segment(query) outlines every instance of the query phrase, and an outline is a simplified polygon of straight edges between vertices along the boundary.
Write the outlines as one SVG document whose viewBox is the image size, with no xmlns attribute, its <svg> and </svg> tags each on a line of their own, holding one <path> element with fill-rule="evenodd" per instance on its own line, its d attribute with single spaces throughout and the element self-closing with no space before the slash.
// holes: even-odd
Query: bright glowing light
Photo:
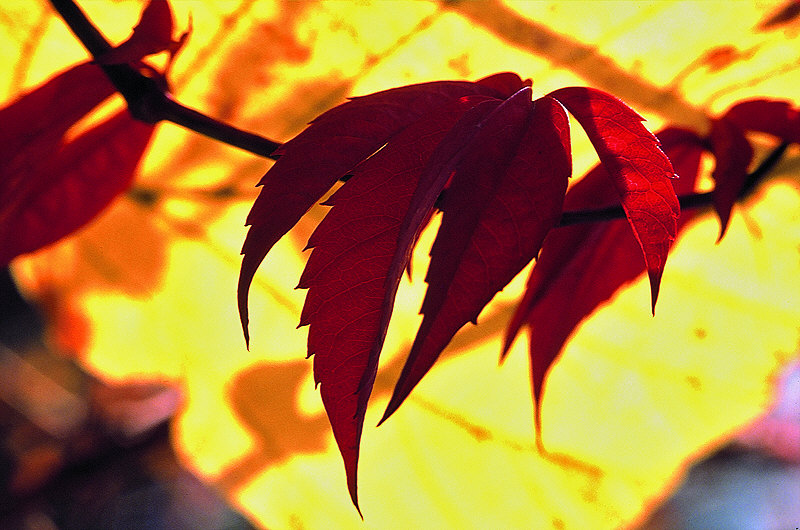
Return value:
<svg viewBox="0 0 800 530">
<path fill-rule="evenodd" d="M 402 408 L 381 429 L 374 429 L 416 330 L 431 232 L 426 232 L 415 256 L 414 282 L 402 284 L 365 428 L 360 468 L 361 504 L 368 528 L 450 527 L 613 528 L 630 522 L 675 480 L 687 459 L 708 450 L 766 407 L 771 377 L 797 348 L 800 291 L 797 252 L 800 203 L 795 169 L 736 210 L 725 241 L 715 246 L 717 224 L 710 217 L 699 222 L 678 242 L 667 264 L 655 319 L 649 315 L 649 291 L 643 280 L 629 287 L 582 325 L 552 372 L 544 393 L 544 444 L 554 454 L 546 459 L 536 452 L 532 427 L 525 340 L 519 339 L 505 365 L 497 367 L 500 328 L 508 320 L 525 278 L 514 281 L 480 317 L 483 328 L 468 327 Z M 295 330 L 305 293 L 294 289 L 305 259 L 300 249 L 326 208 L 315 208 L 273 251 L 257 275 L 251 295 L 252 347 L 245 350 L 234 301 L 245 215 L 256 193 L 253 187 L 270 163 L 164 124 L 137 180 L 141 193 L 124 197 L 100 218 L 69 240 L 14 263 L 14 271 L 33 297 L 49 295 L 51 314 L 76 316 L 54 320 L 66 336 L 81 321 L 87 336 L 71 342 L 87 369 L 111 380 L 152 379 L 172 382 L 185 393 L 185 404 L 174 425 L 174 443 L 184 462 L 265 527 L 363 527 L 347 496 L 343 467 L 313 385 L 305 352 L 306 330 Z M 590 70 L 618 67 L 651 88 L 628 101 L 660 124 L 691 113 L 719 111 L 732 101 L 751 96 L 797 98 L 799 52 L 783 31 L 759 32 L 753 29 L 765 14 L 763 3 L 513 2 L 508 12 L 521 26 L 536 24 L 592 49 L 569 60 L 532 54 L 511 26 L 500 32 L 487 5 L 483 26 L 459 11 L 459 4 L 363 2 L 289 3 L 181 0 L 175 22 L 182 29 L 190 12 L 196 29 L 173 69 L 177 98 L 209 114 L 278 140 L 286 140 L 314 117 L 346 97 L 418 81 L 449 78 L 474 79 L 501 70 L 516 70 L 542 92 L 583 81 Z M 5 100 L 86 56 L 56 17 L 27 2 L 5 2 L 0 7 L 0 98 Z M 123 40 L 135 24 L 142 2 L 82 2 L 94 21 L 115 40 Z M 709 50 L 728 44 L 757 51 L 716 71 L 696 59 Z M 575 155 L 578 169 L 595 163 L 587 141 L 578 140 Z M 658 114 L 660 89 L 669 90 L 677 102 Z"/>
</svg>

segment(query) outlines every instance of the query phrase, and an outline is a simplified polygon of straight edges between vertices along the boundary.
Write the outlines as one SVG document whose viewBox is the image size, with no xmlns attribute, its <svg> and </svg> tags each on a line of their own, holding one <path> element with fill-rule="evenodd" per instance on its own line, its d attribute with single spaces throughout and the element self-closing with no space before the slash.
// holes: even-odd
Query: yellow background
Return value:
<svg viewBox="0 0 800 530">
<path fill-rule="evenodd" d="M 74 350 L 89 370 L 109 380 L 143 379 L 170 382 L 184 391 L 185 401 L 171 429 L 175 446 L 186 466 L 217 487 L 255 522 L 270 528 L 501 528 L 610 528 L 631 524 L 678 480 L 687 461 L 716 447 L 769 405 L 772 378 L 798 350 L 800 205 L 798 150 L 792 148 L 769 182 L 735 212 L 725 240 L 716 246 L 717 221 L 706 215 L 677 242 L 668 261 L 655 318 L 650 316 L 648 286 L 639 280 L 581 326 L 552 371 L 543 396 L 544 443 L 555 455 L 542 459 L 534 446 L 525 339 L 518 339 L 508 361 L 498 367 L 499 335 L 525 282 L 524 272 L 482 314 L 477 328 L 468 326 L 391 420 L 374 430 L 414 335 L 432 231 L 426 232 L 414 259 L 414 281 L 402 283 L 364 431 L 360 472 L 362 523 L 347 496 L 343 469 L 305 359 L 305 329 L 295 330 L 305 293 L 294 289 L 306 256 L 300 249 L 325 210 L 317 206 L 272 252 L 258 273 L 251 296 L 251 350 L 245 350 L 236 312 L 235 291 L 245 216 L 258 191 L 253 187 L 271 163 L 167 124 L 160 125 L 134 190 L 74 237 L 13 265 L 31 297 L 47 303 L 57 347 Z M 568 85 L 590 85 L 616 93 L 646 117 L 652 131 L 672 122 L 704 130 L 709 116 L 746 97 L 797 98 L 800 26 L 797 21 L 764 32 L 757 25 L 782 4 L 764 1 L 644 2 L 303 2 L 175 0 L 176 33 L 185 29 L 190 13 L 195 30 L 173 68 L 172 83 L 176 98 L 217 118 L 283 142 L 315 116 L 346 98 L 404 84 L 441 79 L 475 79 L 507 69 L 532 78 L 538 95 Z M 0 97 L 4 102 L 87 56 L 46 2 L 7 1 L 0 4 Z M 85 0 L 80 4 L 112 42 L 122 42 L 136 23 L 144 2 Z M 597 161 L 585 138 L 574 129 L 576 175 Z M 768 138 L 755 138 L 761 156 L 770 145 Z"/>
</svg>

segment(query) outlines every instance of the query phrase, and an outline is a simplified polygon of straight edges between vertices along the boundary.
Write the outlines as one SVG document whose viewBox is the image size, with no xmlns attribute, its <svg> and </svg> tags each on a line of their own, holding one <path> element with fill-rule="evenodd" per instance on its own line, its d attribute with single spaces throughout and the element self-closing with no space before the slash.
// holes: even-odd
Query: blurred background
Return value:
<svg viewBox="0 0 800 530">
<path fill-rule="evenodd" d="M 464 328 L 435 367 L 391 420 L 375 429 L 418 326 L 426 257 L 435 232 L 425 232 L 414 257 L 414 279 L 402 282 L 364 430 L 360 470 L 361 522 L 347 495 L 342 465 L 305 357 L 306 329 L 295 330 L 305 293 L 294 289 L 307 256 L 301 249 L 326 208 L 317 206 L 270 252 L 251 289 L 251 348 L 245 349 L 236 309 L 235 293 L 246 214 L 257 194 L 256 183 L 272 163 L 169 124 L 160 124 L 131 190 L 82 231 L 33 255 L 18 257 L 0 279 L 0 488 L 0 523 L 10 528 L 251 528 L 794 528 L 800 525 L 800 395 L 797 362 L 800 345 L 800 156 L 795 145 L 751 198 L 737 206 L 724 241 L 715 245 L 719 224 L 710 214 L 700 217 L 676 243 L 665 271 L 655 319 L 649 312 L 649 286 L 640 278 L 580 326 L 552 371 L 544 391 L 543 443 L 553 453 L 546 459 L 535 451 L 526 341 L 520 337 L 506 362 L 499 366 L 500 337 L 528 276 L 524 271 L 483 311 L 478 325 Z M 479 78 L 506 69 L 532 79 L 536 95 L 574 84 L 612 91 L 645 116 L 651 131 L 672 123 L 705 132 L 709 119 L 741 99 L 758 97 L 800 101 L 800 2 L 783 0 L 659 2 L 417 1 L 312 2 L 235 0 L 174 0 L 176 34 L 193 22 L 189 40 L 172 68 L 170 83 L 179 102 L 277 141 L 287 141 L 317 115 L 349 97 L 418 81 Z M 45 1 L 10 1 L 0 3 L 0 102 L 4 104 L 86 57 L 85 51 Z M 141 0 L 84 0 L 78 3 L 111 42 L 126 40 L 145 3 Z M 573 136 L 575 177 L 598 161 L 583 133 L 575 126 Z M 752 137 L 760 159 L 776 144 L 772 138 Z M 117 97 L 101 113 L 123 105 Z"/>
</svg>

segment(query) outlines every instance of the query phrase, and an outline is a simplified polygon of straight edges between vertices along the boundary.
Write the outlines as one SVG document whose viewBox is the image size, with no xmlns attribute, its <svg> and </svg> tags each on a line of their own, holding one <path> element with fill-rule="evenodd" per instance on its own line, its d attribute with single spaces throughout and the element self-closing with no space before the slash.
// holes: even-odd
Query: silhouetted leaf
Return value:
<svg viewBox="0 0 800 530">
<path fill-rule="evenodd" d="M 114 93 L 114 87 L 99 67 L 85 62 L 51 78 L 45 83 L 21 97 L 8 106 L 0 110 L 0 121 L 3 125 L 0 129 L 0 205 L 0 209 L 7 210 L 16 199 L 32 173 L 36 173 L 59 146 L 67 130 L 94 108 Z"/>
<path fill-rule="evenodd" d="M 800 113 L 789 101 L 756 99 L 741 102 L 734 105 L 724 114 L 724 118 L 733 123 L 744 131 L 752 131 L 761 132 L 773 135 L 787 142 L 800 143 Z"/>
<path fill-rule="evenodd" d="M 728 225 L 731 210 L 745 184 L 748 168 L 753 157 L 753 149 L 741 129 L 725 117 L 713 121 L 709 139 L 716 160 L 716 164 L 713 174 L 715 185 L 713 196 L 715 208 L 720 220 L 720 233 L 717 241 L 722 240 Z"/>
<path fill-rule="evenodd" d="M 321 115 L 301 134 L 277 150 L 278 160 L 261 181 L 262 189 L 249 215 L 239 287 L 239 310 L 247 340 L 247 292 L 256 269 L 270 249 L 335 182 L 348 174 L 352 177 L 326 203 L 334 206 L 308 241 L 313 250 L 298 287 L 309 289 L 300 324 L 309 324 L 308 353 L 315 356 L 314 374 L 346 468 L 348 487 L 356 507 L 359 444 L 369 395 L 373 386 L 398 284 L 419 234 L 444 189 L 442 225 L 431 252 L 431 263 L 426 280 L 430 286 L 422 306 L 423 322 L 382 421 L 394 411 L 434 363 L 457 331 L 468 321 L 475 321 L 482 308 L 537 254 L 545 236 L 559 219 L 571 166 L 568 119 L 561 100 L 585 128 L 611 178 L 606 187 L 616 187 L 647 260 L 654 303 L 669 244 L 674 237 L 678 205 L 670 180 L 674 173 L 656 138 L 640 124 L 641 118 L 616 98 L 595 89 L 567 88 L 532 102 L 530 88 L 517 75 L 503 72 L 477 82 L 441 81 L 397 88 L 354 99 Z"/>
<path fill-rule="evenodd" d="M 137 166 L 148 144 L 153 131 L 153 126 L 136 120 L 124 110 L 69 142 L 54 153 L 40 153 L 40 157 L 48 157 L 36 172 L 28 173 L 13 191 L 13 198 L 0 206 L 0 263 L 7 263 L 19 254 L 34 251 L 71 233 L 90 221 L 118 195 L 130 186 Z"/>
<path fill-rule="evenodd" d="M 128 39 L 117 47 L 97 58 L 97 63 L 106 65 L 115 64 L 133 63 L 147 56 L 168 50 L 177 49 L 185 40 L 189 33 L 185 33 L 177 42 L 172 40 L 173 25 L 174 25 L 172 12 L 167 0 L 150 0 L 148 4 L 143 11 L 139 22 Z"/>
<path fill-rule="evenodd" d="M 391 314 L 398 285 L 409 258 L 412 247 L 438 192 L 429 192 L 430 186 L 444 186 L 448 169 L 426 161 L 456 123 L 474 135 L 474 121 L 492 110 L 494 106 L 477 105 L 481 113 L 466 113 L 467 123 L 458 118 L 475 103 L 469 97 L 456 101 L 412 124 L 395 136 L 389 144 L 352 170 L 353 175 L 325 204 L 333 206 L 308 241 L 313 249 L 298 286 L 309 289 L 301 318 L 301 325 L 309 324 L 308 351 L 314 358 L 314 374 L 338 445 L 344 459 L 349 490 L 354 503 L 358 506 L 356 480 L 359 445 L 367 403 L 377 371 L 379 357 Z M 420 198 L 430 197 L 426 205 L 413 206 Z"/>
</svg>

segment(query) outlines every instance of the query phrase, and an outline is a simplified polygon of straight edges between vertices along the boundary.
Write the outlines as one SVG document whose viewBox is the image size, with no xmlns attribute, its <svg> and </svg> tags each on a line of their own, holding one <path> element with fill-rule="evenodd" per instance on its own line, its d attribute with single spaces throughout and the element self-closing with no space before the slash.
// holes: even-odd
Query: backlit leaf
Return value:
<svg viewBox="0 0 800 530">
<path fill-rule="evenodd" d="M 31 173 L 36 173 L 58 147 L 68 129 L 100 103 L 112 95 L 115 89 L 98 66 L 90 63 L 84 63 L 71 68 L 53 77 L 0 111 L 0 171 L 0 209 L 7 211 L 27 179 L 31 178 Z"/>
<path fill-rule="evenodd" d="M 99 67 L 91 63 L 82 63 L 52 77 L 46 82 L 0 110 L 0 121 L 3 125 L 0 129 L 0 158 L 3 164 L 3 172 L 20 151 L 31 148 L 31 144 L 41 141 L 41 137 L 46 137 L 51 147 L 77 121 L 104 100 L 112 95 L 116 90 Z"/>
<path fill-rule="evenodd" d="M 761 132 L 773 135 L 787 142 L 800 143 L 800 112 L 794 107 L 790 101 L 757 99 L 740 102 L 734 105 L 724 114 L 724 118 L 730 121 L 744 131 L 752 131 Z"/>
<path fill-rule="evenodd" d="M 250 227 L 242 249 L 243 257 L 238 290 L 239 309 L 246 340 L 249 340 L 247 294 L 256 270 L 274 244 L 299 220 L 302 215 L 334 185 L 360 162 L 374 153 L 396 134 L 418 119 L 459 97 L 480 94 L 496 97 L 508 97 L 496 91 L 491 81 L 480 83 L 454 81 L 425 83 L 392 89 L 353 99 L 324 113 L 313 121 L 306 130 L 285 144 L 274 153 L 280 157 L 259 183 L 261 190 L 247 218 L 247 223 Z M 508 74 L 503 74 L 502 86 L 508 86 Z"/>
<path fill-rule="evenodd" d="M 469 97 L 456 101 L 414 123 L 393 137 L 386 147 L 352 170 L 352 176 L 325 204 L 333 206 L 309 240 L 308 246 L 314 248 L 297 287 L 309 289 L 301 318 L 301 325 L 309 324 L 308 353 L 314 356 L 314 374 L 338 445 L 344 459 L 350 495 L 357 507 L 357 468 L 360 439 L 368 400 L 378 368 L 378 360 L 393 307 L 396 290 L 418 233 L 438 193 L 434 192 L 427 207 L 411 208 L 413 202 L 429 188 L 429 183 L 419 181 L 422 173 L 442 187 L 446 180 L 436 179 L 441 171 L 423 173 L 431 154 L 465 111 L 474 104 Z"/>
<path fill-rule="evenodd" d="M 376 430 L 366 428 L 359 472 L 360 502 L 369 527 L 424 528 L 637 528 L 635 518 L 669 492 L 689 459 L 717 448 L 724 437 L 758 413 L 772 386 L 766 377 L 797 348 L 797 190 L 793 147 L 772 177 L 749 198 L 719 246 L 708 245 L 718 229 L 713 218 L 696 223 L 671 251 L 656 320 L 640 309 L 645 286 L 639 284 L 587 319 L 549 379 L 544 417 L 548 448 L 582 459 L 592 467 L 579 469 L 537 456 L 530 420 L 528 361 L 516 353 L 498 370 L 493 353 L 500 347 L 496 335 L 525 282 L 513 281 L 480 316 L 480 327 L 466 326 L 393 418 Z M 363 528 L 342 487 L 341 458 L 312 382 L 303 333 L 293 332 L 305 292 L 291 290 L 304 263 L 299 250 L 322 215 L 318 206 L 274 248 L 253 282 L 251 317 L 262 337 L 248 353 L 241 346 L 241 327 L 229 293 L 240 262 L 242 222 L 255 196 L 252 186 L 264 172 L 263 162 L 173 126 L 164 126 L 145 161 L 139 184 L 95 223 L 63 243 L 14 261 L 14 273 L 32 299 L 45 286 L 84 319 L 88 338 L 79 361 L 101 378 L 175 380 L 187 397 L 171 427 L 172 442 L 183 464 L 244 511 L 256 527 Z M 747 97 L 796 98 L 797 24 L 754 35 L 752 27 L 773 9 L 761 2 L 736 2 L 736 9 L 717 9 L 702 2 L 684 4 L 621 2 L 612 10 L 598 9 L 598 2 L 489 2 L 406 3 L 400 10 L 378 1 L 320 3 L 182 0 L 173 4 L 177 21 L 191 11 L 199 30 L 175 68 L 176 97 L 208 114 L 269 137 L 284 139 L 345 95 L 434 79 L 469 79 L 507 68 L 535 77 L 537 92 L 585 82 L 617 95 L 657 124 L 674 122 L 703 131 L 706 112 Z M 43 2 L 0 2 L 3 98 L 87 55 Z M 425 285 L 421 277 L 399 293 L 366 420 L 379 419 L 407 353 Z M 132 25 L 119 11 L 137 14 L 146 1 L 128 2 L 80 2 L 102 31 L 125 38 Z M 696 62 L 712 49 L 727 45 L 749 54 L 716 74 Z M 576 168 L 592 157 L 583 141 L 575 141 Z M 33 262 L 39 267 L 38 284 L 22 273 Z M 413 266 L 421 272 L 427 261 L 418 251 Z M 428 231 L 419 244 L 428 247 L 436 233 Z"/>
<path fill-rule="evenodd" d="M 469 321 L 475 322 L 481 310 L 538 252 L 543 238 L 561 215 L 561 205 L 571 171 L 571 162 L 568 121 L 563 108 L 557 101 L 548 97 L 537 100 L 531 110 L 530 91 L 520 91 L 488 118 L 474 141 L 475 146 L 458 166 L 442 206 L 443 221 L 431 253 L 431 263 L 426 280 L 430 284 L 422 307 L 423 321 L 383 419 L 393 413 L 430 368 L 458 330 Z"/>
<path fill-rule="evenodd" d="M 178 42 L 173 42 L 172 37 L 174 21 L 171 9 L 167 0 L 150 0 L 141 15 L 139 23 L 135 26 L 131 35 L 126 41 L 108 52 L 97 58 L 97 63 L 105 65 L 131 63 L 138 61 L 147 56 L 171 49 Z"/>
<path fill-rule="evenodd" d="M 657 300 L 660 281 L 670 245 L 676 234 L 676 221 L 679 215 L 679 205 L 670 183 L 674 172 L 669 160 L 659 148 L 657 139 L 642 124 L 643 118 L 615 97 L 595 89 L 579 87 L 570 87 L 554 91 L 550 95 L 562 103 L 579 122 L 586 132 L 616 188 L 627 217 L 645 256 L 651 288 L 651 300 L 653 311 Z"/>
<path fill-rule="evenodd" d="M 529 326 L 530 351 L 535 418 L 537 434 L 541 431 L 541 399 L 543 383 L 550 367 L 577 325 L 624 285 L 646 271 L 638 244 L 626 220 L 610 221 L 567 226 L 553 230 L 548 236 L 529 278 L 526 291 L 517 308 L 505 336 L 503 356 L 507 354 L 515 337 L 523 325 Z M 703 148 L 701 141 L 693 132 L 677 129 L 666 129 L 658 135 L 680 178 L 671 181 L 679 195 L 693 192 Z M 570 189 L 564 201 L 564 210 L 573 210 L 614 203 L 617 195 L 609 185 L 606 167 L 599 164 Z M 679 230 L 696 214 L 694 209 L 682 213 L 678 223 Z"/>
<path fill-rule="evenodd" d="M 40 157 L 50 156 L 37 172 L 28 174 L 13 191 L 12 198 L 0 207 L 0 263 L 6 264 L 17 255 L 35 250 L 68 235 L 90 221 L 118 195 L 129 187 L 140 159 L 144 153 L 153 131 L 153 126 L 136 120 L 125 110 L 69 142 L 53 154 L 40 153 Z"/>
</svg>

